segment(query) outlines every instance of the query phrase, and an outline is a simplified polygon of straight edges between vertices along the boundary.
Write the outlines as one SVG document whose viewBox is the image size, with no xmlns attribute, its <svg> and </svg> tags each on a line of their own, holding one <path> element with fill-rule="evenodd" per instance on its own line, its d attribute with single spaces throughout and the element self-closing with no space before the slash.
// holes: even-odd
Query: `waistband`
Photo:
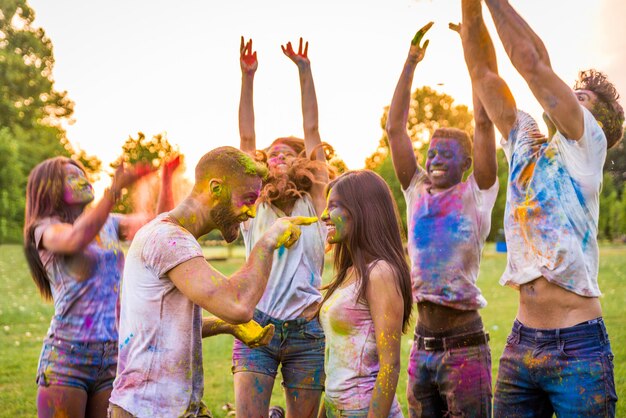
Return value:
<svg viewBox="0 0 626 418">
<path fill-rule="evenodd" d="M 609 341 L 605 325 L 602 316 L 570 327 L 553 329 L 540 329 L 528 327 L 516 319 L 512 328 L 512 335 L 516 338 L 518 343 L 521 340 L 525 340 L 541 342 L 556 341 L 569 338 L 598 337 L 601 342 L 606 343 Z"/>
<path fill-rule="evenodd" d="M 480 331 L 467 334 L 448 337 L 427 337 L 415 334 L 414 342 L 417 346 L 417 349 L 428 351 L 446 351 L 452 349 L 483 345 L 487 345 L 489 340 L 490 340 L 489 333 L 482 330 Z"/>
<path fill-rule="evenodd" d="M 304 326 L 306 323 L 311 322 L 306 319 L 307 318 L 301 317 L 289 320 L 281 320 L 273 317 L 255 308 L 253 319 L 260 324 L 264 326 L 268 324 L 274 324 L 276 328 L 284 327 L 287 328 L 296 328 Z M 315 320 L 316 318 L 312 319 Z"/>
</svg>

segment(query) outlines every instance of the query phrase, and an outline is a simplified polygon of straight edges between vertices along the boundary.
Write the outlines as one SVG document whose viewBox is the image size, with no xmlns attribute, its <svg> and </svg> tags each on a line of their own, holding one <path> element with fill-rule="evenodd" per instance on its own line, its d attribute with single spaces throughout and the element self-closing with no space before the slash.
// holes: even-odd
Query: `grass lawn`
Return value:
<svg viewBox="0 0 626 418">
<path fill-rule="evenodd" d="M 30 276 L 20 246 L 0 245 L 0 417 L 36 417 L 36 392 L 35 375 L 43 337 L 47 329 L 53 310 L 52 305 L 41 301 Z M 602 299 L 604 315 L 615 356 L 615 376 L 618 396 L 623 400 L 626 395 L 626 246 L 602 246 L 600 261 L 600 285 L 604 295 Z M 484 322 L 491 335 L 491 346 L 493 362 L 493 381 L 497 374 L 498 361 L 517 309 L 517 293 L 510 289 L 499 286 L 497 282 L 505 264 L 505 255 L 494 252 L 493 246 L 488 245 L 483 256 L 479 284 L 489 304 L 482 312 Z M 226 416 L 221 407 L 227 402 L 234 403 L 233 380 L 230 372 L 232 337 L 218 336 L 204 341 L 205 401 L 216 417 Z M 402 371 L 398 387 L 398 397 L 406 412 L 405 388 L 406 384 L 406 363 L 410 347 L 411 335 L 406 335 L 402 345 Z M 214 266 L 226 274 L 230 274 L 241 265 L 243 259 L 235 258 L 228 261 L 214 261 Z M 228 256 L 228 250 L 223 248 L 206 249 L 206 256 L 218 259 Z M 285 405 L 278 378 L 274 390 L 272 404 Z M 626 416 L 625 402 L 618 402 L 617 416 Z M 244 252 L 239 248 L 234 248 L 229 255 L 242 258 Z M 327 281 L 332 274 L 331 266 L 327 265 L 324 277 Z"/>
</svg>

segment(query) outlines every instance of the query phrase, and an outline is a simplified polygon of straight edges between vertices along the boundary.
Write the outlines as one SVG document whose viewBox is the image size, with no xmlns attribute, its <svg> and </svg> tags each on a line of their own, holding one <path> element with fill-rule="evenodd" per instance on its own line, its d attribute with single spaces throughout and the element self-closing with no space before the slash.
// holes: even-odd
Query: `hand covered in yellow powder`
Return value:
<svg viewBox="0 0 626 418">
<path fill-rule="evenodd" d="M 252 320 L 244 324 L 236 325 L 232 325 L 232 335 L 244 343 L 250 348 L 255 348 L 267 345 L 272 339 L 274 332 L 274 324 L 269 324 L 262 328 L 256 321 Z"/>
<path fill-rule="evenodd" d="M 301 232 L 299 226 L 304 225 L 310 225 L 313 223 L 318 221 L 318 217 L 293 216 L 295 217 L 286 217 L 278 219 L 273 225 L 272 228 L 276 230 L 277 236 L 275 248 L 279 248 L 283 246 L 287 248 L 291 247 L 299 239 Z"/>
</svg>

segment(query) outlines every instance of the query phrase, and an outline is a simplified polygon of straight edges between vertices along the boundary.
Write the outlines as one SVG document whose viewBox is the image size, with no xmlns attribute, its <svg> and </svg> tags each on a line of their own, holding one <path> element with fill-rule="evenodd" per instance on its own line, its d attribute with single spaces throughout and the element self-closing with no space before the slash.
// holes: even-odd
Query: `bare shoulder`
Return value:
<svg viewBox="0 0 626 418">
<path fill-rule="evenodd" d="M 396 275 L 396 272 L 390 263 L 385 260 L 377 260 L 372 262 L 372 266 L 370 271 L 369 282 L 374 285 L 380 285 L 386 283 L 390 280 L 394 279 Z"/>
</svg>

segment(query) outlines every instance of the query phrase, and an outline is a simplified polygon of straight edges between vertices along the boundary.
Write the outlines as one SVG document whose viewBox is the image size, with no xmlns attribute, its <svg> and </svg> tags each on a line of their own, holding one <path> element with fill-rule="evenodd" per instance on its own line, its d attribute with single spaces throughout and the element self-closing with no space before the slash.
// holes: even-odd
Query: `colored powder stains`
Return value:
<svg viewBox="0 0 626 418">
<path fill-rule="evenodd" d="M 91 316 L 87 316 L 85 319 L 85 327 L 87 328 L 91 328 L 94 322 L 92 317 Z"/>
<path fill-rule="evenodd" d="M 426 214 L 416 213 L 414 219 L 413 240 L 420 253 L 419 262 L 419 268 L 423 271 L 430 271 L 437 272 L 439 268 L 444 266 L 457 254 L 459 245 L 467 243 L 472 237 L 472 222 L 461 215 L 450 205 L 445 207 L 431 207 Z M 439 274 L 433 274 L 433 278 L 439 278 Z"/>
<path fill-rule="evenodd" d="M 256 392 L 257 393 L 263 393 L 265 389 L 258 379 L 256 378 L 254 379 L 254 383 L 253 385 Z"/>
<path fill-rule="evenodd" d="M 278 249 L 277 253 L 279 258 L 283 256 L 285 252 L 285 246 L 283 245 L 281 245 Z M 282 241 L 282 236 L 281 239 Z"/>
<path fill-rule="evenodd" d="M 132 333 L 120 344 L 119 348 L 120 350 L 124 348 L 130 341 L 134 336 L 134 334 Z"/>
</svg>

